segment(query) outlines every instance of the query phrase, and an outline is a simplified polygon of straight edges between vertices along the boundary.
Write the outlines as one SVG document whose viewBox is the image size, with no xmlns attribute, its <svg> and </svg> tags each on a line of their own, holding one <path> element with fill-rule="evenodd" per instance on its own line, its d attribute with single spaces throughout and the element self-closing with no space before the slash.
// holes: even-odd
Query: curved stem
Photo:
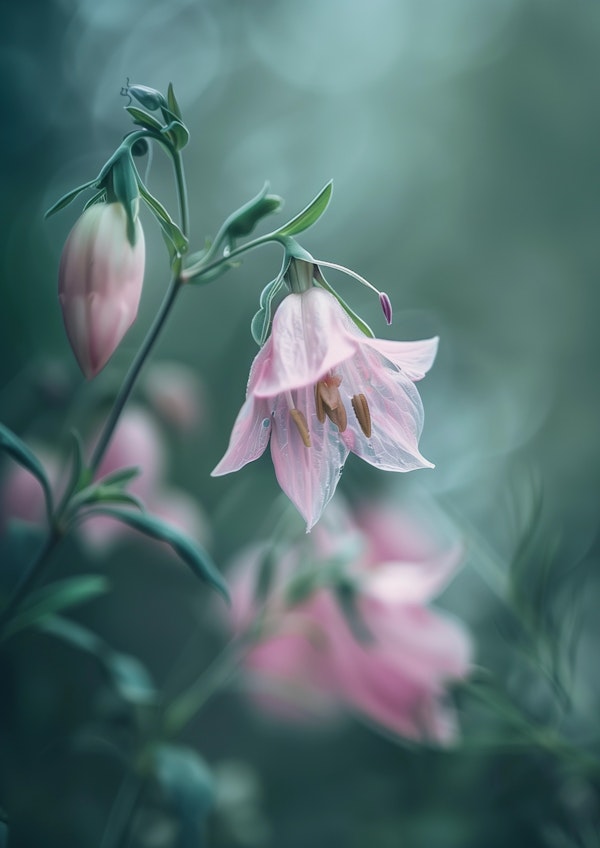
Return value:
<svg viewBox="0 0 600 848">
<path fill-rule="evenodd" d="M 180 152 L 172 152 L 172 158 L 174 167 L 177 186 L 180 211 L 180 215 L 181 229 L 184 236 L 189 237 L 189 210 L 186 181 L 185 181 L 182 158 Z"/>
<path fill-rule="evenodd" d="M 90 469 L 93 475 L 96 472 L 109 444 L 123 409 L 130 396 L 138 376 L 160 333 L 172 308 L 183 281 L 178 277 L 173 277 L 161 306 L 147 335 L 137 353 L 130 367 L 96 445 L 90 461 Z"/>
<path fill-rule="evenodd" d="M 12 595 L 0 613 L 0 634 L 10 621 L 22 602 L 29 593 L 35 584 L 45 565 L 47 559 L 61 539 L 62 535 L 56 527 L 52 527 L 45 541 L 41 547 L 35 559 L 15 589 Z"/>
<path fill-rule="evenodd" d="M 181 275 L 184 281 L 192 281 L 196 278 L 201 278 L 203 274 L 211 271 L 243 254 L 264 244 L 271 242 L 283 244 L 282 239 L 274 233 L 269 233 L 253 240 L 212 261 L 209 261 L 214 254 L 216 246 L 219 244 L 218 235 L 207 254 L 197 263 L 183 270 Z"/>
</svg>

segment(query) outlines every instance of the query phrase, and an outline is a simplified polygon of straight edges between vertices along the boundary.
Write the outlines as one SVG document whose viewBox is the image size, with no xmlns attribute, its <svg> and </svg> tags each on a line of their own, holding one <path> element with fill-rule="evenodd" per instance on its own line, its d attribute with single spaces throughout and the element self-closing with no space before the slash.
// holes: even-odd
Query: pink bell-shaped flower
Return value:
<svg viewBox="0 0 600 848">
<path fill-rule="evenodd" d="M 145 245 L 143 232 L 139 218 L 135 222 L 135 244 L 131 244 L 127 236 L 127 216 L 122 203 L 97 203 L 85 210 L 72 229 L 64 246 L 59 269 L 59 295 L 66 331 L 72 348 L 83 373 L 90 380 L 104 367 L 136 317 L 142 289 L 145 260 Z"/>
<path fill-rule="evenodd" d="M 245 402 L 234 425 L 228 450 L 212 473 L 214 477 L 235 471 L 262 454 L 270 439 L 272 459 L 279 484 L 307 522 L 307 530 L 316 523 L 333 494 L 349 451 L 382 470 L 404 471 L 433 466 L 421 454 L 417 445 L 423 423 L 423 406 L 414 382 L 422 378 L 431 366 L 437 350 L 438 338 L 411 342 L 381 340 L 365 336 L 348 317 L 334 296 L 320 288 L 312 287 L 303 292 L 288 294 L 274 315 L 272 333 L 252 363 Z"/>
</svg>

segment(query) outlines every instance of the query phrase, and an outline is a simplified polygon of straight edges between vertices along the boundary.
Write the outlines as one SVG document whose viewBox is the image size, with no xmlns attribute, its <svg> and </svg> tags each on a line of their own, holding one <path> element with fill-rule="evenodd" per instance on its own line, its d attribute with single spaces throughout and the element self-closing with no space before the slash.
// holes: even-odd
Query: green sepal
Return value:
<svg viewBox="0 0 600 848">
<path fill-rule="evenodd" d="M 333 188 L 333 182 L 329 181 L 315 198 L 297 215 L 277 230 L 274 234 L 280 236 L 292 236 L 304 231 L 314 224 L 322 215 L 325 211 L 330 201 Z"/>
<path fill-rule="evenodd" d="M 127 238 L 133 248 L 136 241 L 136 221 L 138 216 L 139 204 L 138 174 L 129 148 L 123 148 L 120 154 L 113 163 L 111 171 L 110 189 L 116 200 L 121 203 L 124 208 L 127 219 Z"/>
<path fill-rule="evenodd" d="M 229 604 L 230 600 L 227 585 L 209 554 L 197 543 L 158 517 L 145 513 L 139 513 L 107 507 L 103 507 L 99 509 L 94 509 L 92 514 L 103 514 L 114 518 L 146 535 L 159 541 L 166 542 L 173 550 L 191 569 L 196 576 L 213 587 Z"/>
<path fill-rule="evenodd" d="M 64 195 L 57 201 L 45 212 L 44 217 L 48 218 L 68 205 L 81 193 L 84 191 L 97 186 L 98 178 L 97 178 L 81 185 L 76 188 L 71 190 Z"/>
<path fill-rule="evenodd" d="M 163 206 L 146 188 L 138 174 L 137 177 L 137 185 L 141 196 L 159 223 L 166 238 L 172 245 L 177 254 L 182 254 L 186 252 L 188 248 L 188 240 Z"/>
<path fill-rule="evenodd" d="M 45 496 L 46 509 L 50 521 L 53 513 L 53 498 L 50 484 L 44 468 L 41 462 L 31 449 L 13 432 L 7 427 L 0 423 L 0 450 L 4 450 L 17 462 L 37 478 L 41 485 Z"/>
<path fill-rule="evenodd" d="M 174 116 L 180 120 L 182 120 L 182 113 L 174 92 L 173 84 L 170 82 L 168 86 L 167 95 L 167 101 L 168 107 L 170 111 Z"/>
<path fill-rule="evenodd" d="M 341 306 L 353 322 L 363 334 L 370 338 L 375 338 L 375 335 L 367 323 L 354 312 L 351 308 L 326 280 L 321 271 L 318 265 L 315 265 L 315 278 L 322 287 L 335 297 Z"/>
<path fill-rule="evenodd" d="M 169 138 L 169 139 L 177 151 L 179 151 L 185 147 L 189 140 L 189 132 L 185 126 L 178 119 L 170 122 L 167 126 L 161 129 L 161 134 Z"/>
<path fill-rule="evenodd" d="M 265 182 L 264 186 L 258 194 L 229 216 L 223 228 L 231 238 L 235 239 L 247 236 L 251 233 L 262 218 L 279 211 L 283 203 L 282 198 L 276 195 L 269 194 L 269 182 Z"/>
<path fill-rule="evenodd" d="M 138 107 L 132 106 L 128 106 L 124 108 L 131 116 L 135 124 L 154 131 L 161 132 L 163 129 L 163 125 L 153 116 Z"/>
<path fill-rule="evenodd" d="M 101 203 L 106 203 L 107 197 L 106 190 L 102 189 L 92 196 L 86 203 L 83 208 L 83 212 L 94 205 Z"/>
<path fill-rule="evenodd" d="M 268 336 L 271 320 L 273 300 L 279 292 L 285 285 L 284 277 L 289 263 L 289 259 L 287 254 L 284 259 L 278 276 L 264 287 L 261 293 L 259 303 L 259 309 L 252 319 L 251 326 L 251 332 L 254 339 L 257 344 L 262 347 Z"/>
<path fill-rule="evenodd" d="M 81 604 L 107 592 L 110 585 L 108 579 L 101 575 L 82 575 L 74 577 L 63 579 L 43 587 L 32 593 L 20 607 L 5 629 L 3 638 L 9 637 L 19 631 L 37 624 L 49 616 Z"/>
</svg>

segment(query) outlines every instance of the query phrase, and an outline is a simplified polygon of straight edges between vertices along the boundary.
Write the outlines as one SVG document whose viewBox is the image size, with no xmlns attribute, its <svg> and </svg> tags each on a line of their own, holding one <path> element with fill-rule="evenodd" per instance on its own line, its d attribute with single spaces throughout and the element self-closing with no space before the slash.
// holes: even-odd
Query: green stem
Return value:
<svg viewBox="0 0 600 848">
<path fill-rule="evenodd" d="M 144 341 L 138 351 L 131 365 L 104 426 L 89 463 L 91 471 L 94 475 L 106 451 L 124 407 L 130 396 L 138 376 L 160 333 L 170 313 L 183 282 L 181 278 L 177 276 L 172 279 L 164 299 L 151 327 Z"/>
<path fill-rule="evenodd" d="M 173 736 L 181 731 L 208 700 L 228 682 L 236 671 L 245 652 L 251 645 L 244 645 L 244 639 L 234 638 L 189 688 L 171 702 L 165 711 L 164 720 L 164 730 L 167 735 Z"/>
<path fill-rule="evenodd" d="M 129 772 L 124 778 L 113 803 L 102 839 L 100 848 L 122 848 L 126 845 L 133 816 L 143 790 L 143 780 L 134 772 Z"/>
<path fill-rule="evenodd" d="M 208 252 L 199 262 L 185 269 L 182 273 L 182 277 L 186 282 L 202 277 L 202 275 L 213 270 L 223 264 L 229 262 L 239 256 L 264 244 L 271 242 L 275 242 L 283 244 L 281 237 L 274 233 L 269 233 L 253 240 L 233 250 L 229 253 L 213 261 L 209 261 L 214 254 L 215 250 L 219 243 L 219 235 Z"/>
<path fill-rule="evenodd" d="M 22 602 L 32 589 L 44 568 L 46 561 L 63 536 L 56 527 L 52 527 L 45 541 L 41 547 L 35 559 L 17 586 L 12 595 L 0 613 L 0 634 L 2 632 L 20 606 Z"/>
<path fill-rule="evenodd" d="M 185 181 L 182 158 L 180 152 L 172 152 L 172 157 L 177 185 L 180 214 L 181 229 L 184 236 L 189 237 L 189 210 L 186 181 Z"/>
</svg>

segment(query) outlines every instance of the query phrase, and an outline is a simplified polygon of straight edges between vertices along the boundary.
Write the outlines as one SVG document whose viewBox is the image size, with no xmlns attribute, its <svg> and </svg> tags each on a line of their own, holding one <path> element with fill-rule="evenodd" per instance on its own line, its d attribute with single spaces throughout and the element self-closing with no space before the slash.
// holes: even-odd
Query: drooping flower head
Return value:
<svg viewBox="0 0 600 848">
<path fill-rule="evenodd" d="M 63 248 L 59 271 L 59 296 L 66 330 L 72 349 L 85 376 L 90 380 L 104 367 L 136 317 L 142 289 L 145 260 L 145 247 L 143 231 L 139 219 L 135 217 L 133 245 L 128 237 L 128 218 L 124 206 L 118 202 L 95 204 L 85 210 L 72 229 Z"/>
<path fill-rule="evenodd" d="M 398 342 L 371 338 L 360 331 L 331 293 L 311 284 L 315 266 L 306 262 L 297 263 L 310 269 L 311 287 L 287 295 L 275 313 L 271 334 L 255 358 L 251 368 L 246 398 L 235 423 L 227 452 L 212 473 L 216 476 L 236 471 L 263 453 L 269 441 L 278 483 L 305 518 L 308 530 L 315 524 L 334 492 L 349 451 L 383 470 L 404 471 L 433 466 L 421 454 L 417 445 L 423 423 L 423 406 L 413 382 L 422 378 L 431 366 L 437 349 L 438 338 L 412 342 Z"/>
</svg>

